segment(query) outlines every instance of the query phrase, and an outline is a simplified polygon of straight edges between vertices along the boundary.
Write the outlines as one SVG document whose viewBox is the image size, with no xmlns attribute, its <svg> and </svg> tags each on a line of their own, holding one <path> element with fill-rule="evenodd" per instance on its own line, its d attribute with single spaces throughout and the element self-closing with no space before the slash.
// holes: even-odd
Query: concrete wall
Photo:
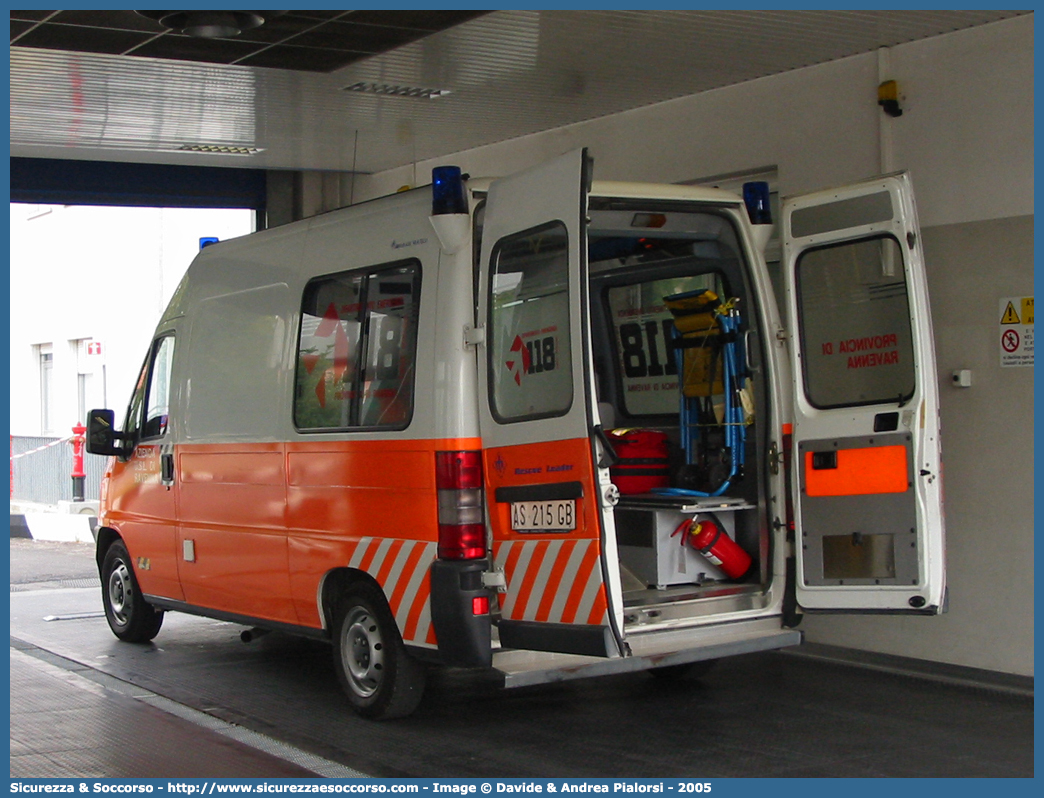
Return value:
<svg viewBox="0 0 1044 798">
<path fill-rule="evenodd" d="M 1026 16 L 873 53 L 841 60 L 457 154 L 417 166 L 417 174 L 429 174 L 431 166 L 453 162 L 474 176 L 508 174 L 576 147 L 588 146 L 595 157 L 595 178 L 676 182 L 775 165 L 782 195 L 858 180 L 891 168 L 911 171 L 923 230 L 943 392 L 944 449 L 949 555 L 950 614 L 942 618 L 818 617 L 805 619 L 809 640 L 1021 674 L 1033 674 L 1033 368 L 999 368 L 997 302 L 1000 297 L 1033 294 L 1033 16 Z M 412 180 L 413 166 L 357 179 L 355 201 L 389 193 Z M 886 119 L 876 104 L 876 86 L 886 78 L 896 79 L 904 96 L 902 117 Z M 949 385 L 949 372 L 957 367 L 973 369 L 974 387 L 962 390 Z"/>
</svg>

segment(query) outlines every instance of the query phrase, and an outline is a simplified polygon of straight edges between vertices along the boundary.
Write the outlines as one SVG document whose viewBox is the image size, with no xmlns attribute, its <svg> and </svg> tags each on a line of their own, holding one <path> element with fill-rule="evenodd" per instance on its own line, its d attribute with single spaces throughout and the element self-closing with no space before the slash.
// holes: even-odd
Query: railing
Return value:
<svg viewBox="0 0 1044 798">
<path fill-rule="evenodd" d="M 11 466 L 11 499 L 15 500 L 48 504 L 56 504 L 59 500 L 71 501 L 73 497 L 72 487 L 73 453 L 69 438 L 10 436 Z M 84 455 L 85 482 L 84 495 L 85 500 L 95 500 L 99 498 L 100 482 L 106 466 L 107 458 L 94 455 Z"/>
</svg>

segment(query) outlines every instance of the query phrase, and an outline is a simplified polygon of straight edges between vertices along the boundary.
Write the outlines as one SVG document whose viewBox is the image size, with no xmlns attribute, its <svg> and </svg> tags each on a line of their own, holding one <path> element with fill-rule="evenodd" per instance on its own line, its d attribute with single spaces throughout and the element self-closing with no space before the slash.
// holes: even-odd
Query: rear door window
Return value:
<svg viewBox="0 0 1044 798">
<path fill-rule="evenodd" d="M 498 422 L 504 423 L 567 414 L 573 402 L 573 380 L 571 362 L 567 233 L 565 226 L 558 222 L 502 238 L 494 249 L 491 260 L 490 299 L 490 327 L 492 335 L 488 368 L 492 413 Z"/>
<path fill-rule="evenodd" d="M 912 336 L 904 266 L 899 243 L 890 235 L 806 250 L 796 263 L 796 281 L 801 324 L 802 365 L 806 398 L 814 406 L 820 409 L 884 403 L 904 404 L 913 394 L 915 383 Z"/>
</svg>

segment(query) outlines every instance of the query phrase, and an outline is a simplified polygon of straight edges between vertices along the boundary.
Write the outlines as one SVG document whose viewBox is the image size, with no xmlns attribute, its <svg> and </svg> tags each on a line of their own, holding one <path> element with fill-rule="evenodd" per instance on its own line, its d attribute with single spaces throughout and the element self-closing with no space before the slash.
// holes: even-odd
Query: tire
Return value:
<svg viewBox="0 0 1044 798">
<path fill-rule="evenodd" d="M 665 681 L 675 681 L 685 678 L 700 678 L 704 676 L 715 667 L 719 660 L 715 659 L 710 659 L 695 662 L 650 669 L 649 673 L 655 678 Z"/>
<path fill-rule="evenodd" d="M 425 667 L 406 652 L 399 631 L 382 592 L 377 586 L 367 583 L 358 583 L 350 588 L 337 607 L 333 632 L 333 658 L 339 681 L 354 710 L 363 717 L 376 720 L 405 717 L 414 711 L 422 698 L 426 681 Z"/>
<path fill-rule="evenodd" d="M 123 542 L 117 539 L 107 549 L 101 565 L 102 596 L 105 616 L 111 630 L 116 637 L 126 642 L 141 643 L 151 641 L 158 633 L 163 623 L 163 612 L 156 610 L 146 602 L 135 577 L 131 559 Z"/>
</svg>

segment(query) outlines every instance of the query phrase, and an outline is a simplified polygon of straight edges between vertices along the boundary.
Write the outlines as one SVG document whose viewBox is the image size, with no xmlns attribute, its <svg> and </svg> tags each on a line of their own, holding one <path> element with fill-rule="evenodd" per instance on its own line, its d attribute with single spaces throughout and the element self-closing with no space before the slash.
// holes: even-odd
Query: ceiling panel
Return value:
<svg viewBox="0 0 1044 798">
<path fill-rule="evenodd" d="M 486 13 L 482 11 L 431 11 L 422 9 L 389 11 L 338 11 L 310 10 L 248 12 L 266 15 L 265 24 L 226 38 L 200 39 L 184 35 L 142 14 L 153 13 L 160 15 L 176 12 L 136 12 L 131 10 L 91 11 L 11 11 L 11 42 L 12 46 L 72 51 L 117 54 L 133 57 L 149 57 L 229 64 L 243 63 L 295 70 L 328 72 L 358 60 L 358 53 L 377 54 Z M 306 54 L 285 46 L 335 51 Z M 265 52 L 273 45 L 283 45 L 275 53 Z M 338 59 L 336 52 L 348 53 Z M 197 12 L 177 12 L 182 16 Z"/>
<path fill-rule="evenodd" d="M 147 42 L 151 35 L 144 33 L 113 29 L 101 29 L 93 30 L 90 36 L 83 36 L 84 29 L 78 26 L 55 24 L 41 24 L 32 27 L 18 38 L 19 47 L 44 48 L 49 49 L 118 54 Z"/>
<path fill-rule="evenodd" d="M 22 46 L 41 28 L 74 28 L 98 13 L 98 32 L 135 36 L 131 23 L 106 16 L 130 12 L 39 12 L 45 24 L 16 33 L 17 11 L 12 16 L 11 85 L 11 155 L 214 165 L 376 171 L 761 77 L 991 22 L 1025 11 L 498 11 L 461 21 L 460 12 L 416 11 L 291 12 L 234 40 L 205 40 L 165 33 L 134 49 L 134 56 Z M 183 150 L 196 144 L 235 147 L 251 155 L 201 155 Z M 433 100 L 420 95 L 430 90 L 443 92 Z M 344 91 L 354 84 L 372 91 Z"/>
</svg>

